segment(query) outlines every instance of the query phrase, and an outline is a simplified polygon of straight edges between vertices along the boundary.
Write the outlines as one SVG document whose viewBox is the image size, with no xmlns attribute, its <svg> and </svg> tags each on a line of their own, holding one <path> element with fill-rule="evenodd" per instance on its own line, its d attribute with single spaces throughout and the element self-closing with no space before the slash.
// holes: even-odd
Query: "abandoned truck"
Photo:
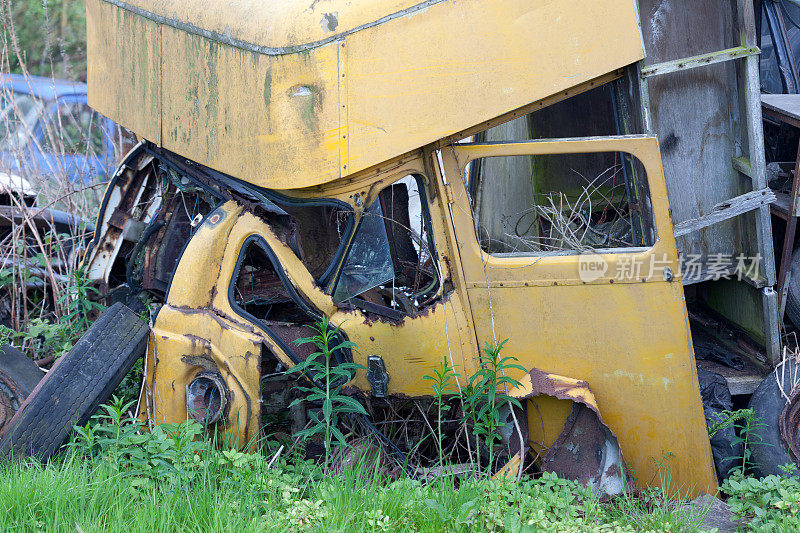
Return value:
<svg viewBox="0 0 800 533">
<path fill-rule="evenodd" d="M 520 384 L 507 392 L 522 401 L 523 410 L 507 413 L 518 457 L 612 493 L 622 490 L 629 466 L 640 486 L 657 482 L 659 467 L 669 467 L 676 490 L 715 491 L 717 481 L 706 427 L 659 143 L 643 110 L 641 68 L 644 52 L 636 3 L 625 0 L 546 2 L 456 0 L 282 3 L 87 0 L 89 102 L 95 108 L 142 138 L 110 180 L 84 265 L 111 308 L 96 322 L 97 342 L 85 338 L 48 373 L 5 426 L 2 447 L 50 454 L 59 440 L 45 435 L 50 419 L 33 409 L 36 397 L 61 394 L 55 382 L 67 371 L 107 392 L 142 351 L 146 360 L 138 413 L 154 424 L 196 419 L 226 441 L 248 446 L 262 435 L 269 378 L 302 362 L 312 350 L 294 342 L 325 315 L 356 348 L 336 351 L 334 359 L 362 364 L 347 390 L 370 405 L 431 395 L 430 382 L 423 379 L 445 360 L 463 377 L 474 374 L 483 344 L 500 345 L 528 371 L 508 370 Z M 544 113 L 592 93 L 592 103 L 571 113 L 590 135 L 520 141 L 501 137 L 516 126 L 539 128 Z M 63 420 L 79 423 L 97 403 L 88 398 Z M 150 312 L 148 328 L 119 303 Z"/>
</svg>

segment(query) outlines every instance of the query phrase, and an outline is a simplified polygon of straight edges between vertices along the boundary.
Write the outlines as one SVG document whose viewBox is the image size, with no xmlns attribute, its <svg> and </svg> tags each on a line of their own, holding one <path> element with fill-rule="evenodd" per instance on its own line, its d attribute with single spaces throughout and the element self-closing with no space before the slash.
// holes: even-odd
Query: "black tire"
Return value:
<svg viewBox="0 0 800 533">
<path fill-rule="evenodd" d="M 795 383 L 799 378 L 800 365 L 789 359 L 777 366 L 776 370 L 765 378 L 753 394 L 750 401 L 749 406 L 755 412 L 756 420 L 760 422 L 752 433 L 755 435 L 750 444 L 751 455 L 750 459 L 755 474 L 759 477 L 782 474 L 780 467 L 788 463 L 794 462 L 780 433 L 780 418 L 787 401 L 781 392 L 779 385 L 780 380 L 784 392 L 788 395 L 791 391 Z"/>
<path fill-rule="evenodd" d="M 0 437 L 4 429 L 45 374 L 32 360 L 16 349 L 8 345 L 1 345 L 0 350 Z"/>
<path fill-rule="evenodd" d="M 137 315 L 121 303 L 117 303 L 106 310 L 84 334 L 69 353 L 61 357 L 28 397 L 8 425 L 0 444 L 0 453 L 18 456 L 31 454 L 44 462 L 64 443 L 74 425 L 84 425 L 101 404 L 106 401 L 139 357 L 143 356 L 147 343 L 149 328 Z"/>
<path fill-rule="evenodd" d="M 0 372 L 12 379 L 16 383 L 24 397 L 27 398 L 39 382 L 44 377 L 45 372 L 41 369 L 28 357 L 15 348 L 5 344 L 0 347 Z"/>
<path fill-rule="evenodd" d="M 785 309 L 785 314 L 796 328 L 800 330 L 800 247 L 792 253 L 792 255 L 788 273 L 789 279 Z"/>
</svg>

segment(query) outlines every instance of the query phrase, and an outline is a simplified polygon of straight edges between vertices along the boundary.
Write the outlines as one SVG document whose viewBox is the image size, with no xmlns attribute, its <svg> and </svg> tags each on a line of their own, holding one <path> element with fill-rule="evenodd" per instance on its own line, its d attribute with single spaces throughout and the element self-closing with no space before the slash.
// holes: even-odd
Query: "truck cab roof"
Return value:
<svg viewBox="0 0 800 533">
<path fill-rule="evenodd" d="M 392 0 L 323 0 L 306 3 L 241 0 L 214 4 L 193 0 L 87 0 L 89 103 L 97 110 L 159 146 L 263 188 L 296 189 L 322 185 L 380 164 L 497 117 L 506 116 L 535 102 L 584 85 L 644 57 L 634 3 L 627 0 L 545 2 L 511 1 L 499 5 L 475 0 L 430 0 L 423 2 Z"/>
</svg>

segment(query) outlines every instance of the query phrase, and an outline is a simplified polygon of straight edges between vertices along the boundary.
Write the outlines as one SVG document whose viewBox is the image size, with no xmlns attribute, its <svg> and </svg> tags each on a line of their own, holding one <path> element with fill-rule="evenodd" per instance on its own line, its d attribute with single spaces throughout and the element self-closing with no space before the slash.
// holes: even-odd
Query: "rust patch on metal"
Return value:
<svg viewBox="0 0 800 533">
<path fill-rule="evenodd" d="M 190 366 L 195 366 L 200 368 L 206 371 L 217 371 L 217 366 L 210 357 L 206 355 L 193 356 L 187 355 L 181 356 L 181 361 Z"/>
<path fill-rule="evenodd" d="M 633 484 L 633 479 L 624 461 L 617 437 L 603 421 L 593 395 L 586 381 L 567 378 L 545 372 L 539 369 L 532 369 L 529 373 L 531 384 L 530 392 L 521 396 L 515 396 L 521 399 L 532 399 L 537 396 L 544 395 L 563 400 L 573 401 L 573 408 L 565 423 L 564 428 L 550 448 L 541 456 L 540 465 L 543 470 L 556 473 L 561 477 L 585 483 L 598 492 L 611 495 L 620 494 Z"/>
<path fill-rule="evenodd" d="M 199 345 L 207 349 L 211 350 L 211 345 L 210 341 L 202 337 L 192 334 L 185 334 L 184 337 L 188 340 L 194 345 Z"/>
</svg>

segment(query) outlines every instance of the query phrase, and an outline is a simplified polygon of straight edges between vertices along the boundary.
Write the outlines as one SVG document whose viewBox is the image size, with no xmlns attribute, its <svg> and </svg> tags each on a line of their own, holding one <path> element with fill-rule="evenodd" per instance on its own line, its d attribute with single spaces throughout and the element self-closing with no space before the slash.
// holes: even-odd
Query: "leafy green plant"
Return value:
<svg viewBox="0 0 800 533">
<path fill-rule="evenodd" d="M 103 311 L 106 307 L 95 300 L 101 295 L 97 288 L 91 286 L 86 275 L 85 267 L 81 266 L 70 273 L 70 281 L 61 295 L 59 303 L 64 311 L 61 320 L 70 323 L 73 330 L 82 334 L 91 324 L 95 315 Z"/>
<path fill-rule="evenodd" d="M 260 454 L 252 454 L 233 449 L 217 450 L 212 442 L 204 439 L 204 427 L 193 419 L 178 423 L 157 425 L 149 431 L 140 420 L 126 416 L 133 402 L 114 396 L 111 401 L 103 405 L 85 427 L 76 426 L 69 446 L 74 449 L 78 456 L 95 461 L 100 466 L 111 469 L 125 477 L 135 478 L 134 484 L 139 488 L 157 483 L 185 486 L 210 468 L 226 472 L 225 477 L 231 477 L 231 471 L 235 471 L 241 481 L 247 481 L 247 473 L 260 466 L 263 458 Z"/>
<path fill-rule="evenodd" d="M 479 357 L 479 368 L 470 379 L 465 391 L 465 415 L 471 423 L 476 445 L 476 459 L 480 464 L 480 443 L 482 438 L 488 449 L 489 457 L 489 472 L 494 468 L 495 446 L 501 439 L 499 428 L 505 424 L 500 418 L 501 408 L 507 406 L 520 408 L 519 401 L 503 393 L 509 389 L 519 385 L 519 381 L 505 374 L 507 370 L 516 369 L 526 372 L 523 367 L 512 362 L 518 360 L 512 356 L 504 357 L 499 356 L 508 339 L 496 344 L 486 343 L 482 353 Z"/>
<path fill-rule="evenodd" d="M 0 324 L 0 343 L 14 346 L 25 352 L 33 353 L 34 358 L 42 357 L 46 354 L 53 355 L 55 359 L 68 352 L 73 346 L 75 339 L 75 333 L 67 322 L 53 322 L 38 317 L 31 318 L 25 331 L 19 332 Z"/>
<path fill-rule="evenodd" d="M 297 386 L 300 391 L 307 393 L 305 397 L 294 400 L 290 406 L 303 402 L 322 402 L 322 411 L 311 411 L 312 425 L 300 431 L 298 435 L 306 438 L 319 434 L 323 434 L 324 442 L 326 472 L 331 459 L 332 445 L 334 438 L 338 445 L 347 446 L 345 437 L 337 426 L 340 415 L 346 413 L 367 414 L 362 405 L 356 400 L 344 394 L 341 389 L 353 378 L 356 369 L 364 369 L 363 365 L 355 363 L 343 363 L 333 364 L 332 358 L 336 351 L 356 348 L 355 344 L 349 341 L 340 341 L 338 329 L 331 326 L 328 317 L 324 316 L 321 321 L 309 327 L 316 333 L 312 337 L 296 339 L 293 343 L 302 344 L 311 343 L 318 349 L 306 359 L 288 371 L 304 375 L 312 382 L 313 387 Z"/>
<path fill-rule="evenodd" d="M 757 430 L 767 425 L 757 417 L 752 409 L 740 409 L 733 411 L 724 410 L 717 414 L 717 420 L 709 430 L 709 438 L 713 437 L 716 433 L 732 425 L 736 427 L 736 435 L 732 441 L 732 445 L 742 444 L 743 450 L 741 458 L 741 465 L 735 469 L 746 474 L 751 452 L 750 445 L 755 441 L 761 442 L 760 432 Z"/>
<path fill-rule="evenodd" d="M 35 358 L 49 358 L 50 363 L 70 351 L 77 340 L 89 327 L 95 315 L 106 308 L 91 298 L 92 294 L 99 294 L 96 288 L 90 286 L 82 268 L 73 271 L 58 300 L 59 308 L 62 314 L 54 319 L 37 316 L 30 317 L 27 322 L 27 326 L 22 332 L 0 325 L 0 343 L 8 343 L 31 355 Z M 35 277 L 29 271 L 25 280 Z M 7 271 L 2 271 L 0 276 L 10 276 Z M 44 261 L 39 253 L 39 260 Z"/>
<path fill-rule="evenodd" d="M 746 476 L 739 470 L 723 482 L 720 490 L 729 496 L 728 504 L 734 514 L 741 519 L 750 519 L 750 526 L 757 531 L 795 531 L 800 529 L 800 480 L 797 476 L 797 465 L 789 464 L 780 469 L 784 472 L 780 475 L 770 475 L 760 479 Z"/>
<path fill-rule="evenodd" d="M 441 467 L 444 462 L 442 442 L 443 442 L 442 425 L 442 418 L 444 413 L 450 410 L 450 406 L 445 401 L 445 394 L 449 392 L 452 393 L 451 387 L 451 383 L 458 378 L 459 374 L 455 372 L 453 368 L 449 363 L 447 358 L 443 358 L 438 367 L 434 368 L 433 375 L 425 375 L 422 379 L 433 381 L 432 386 L 437 407 L 437 445 L 439 465 Z"/>
</svg>

